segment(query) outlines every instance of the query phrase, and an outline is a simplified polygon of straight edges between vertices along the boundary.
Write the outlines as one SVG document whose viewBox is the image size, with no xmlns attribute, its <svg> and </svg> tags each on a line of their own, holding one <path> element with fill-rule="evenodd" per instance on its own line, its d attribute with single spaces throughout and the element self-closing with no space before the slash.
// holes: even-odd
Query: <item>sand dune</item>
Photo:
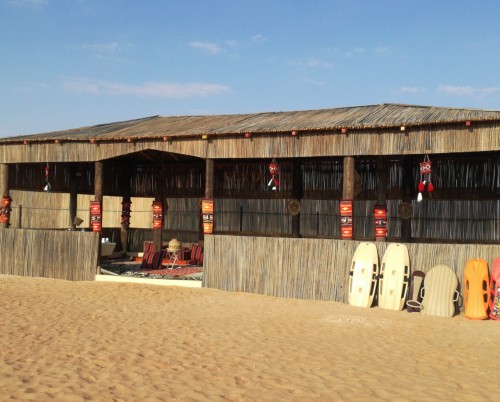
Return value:
<svg viewBox="0 0 500 402">
<path fill-rule="evenodd" d="M 57 280 L 0 276 L 0 400 L 71 401 L 336 401 L 380 400 L 401 401 L 459 400 L 478 401 L 496 400 L 499 361 L 495 357 L 500 337 L 500 321 L 469 321 L 462 315 L 449 319 L 384 310 L 379 308 L 363 309 L 337 303 L 274 298 L 266 296 L 200 289 L 92 282 L 72 282 Z"/>
</svg>

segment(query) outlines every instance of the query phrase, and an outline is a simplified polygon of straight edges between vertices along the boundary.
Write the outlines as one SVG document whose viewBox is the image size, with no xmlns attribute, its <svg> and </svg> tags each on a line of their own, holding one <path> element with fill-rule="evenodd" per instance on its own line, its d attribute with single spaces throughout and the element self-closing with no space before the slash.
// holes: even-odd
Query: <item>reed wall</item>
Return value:
<svg viewBox="0 0 500 402">
<path fill-rule="evenodd" d="M 0 267 L 0 274 L 9 275 L 52 278 L 79 281 L 93 281 L 97 272 L 99 245 L 99 237 L 96 233 L 88 232 L 46 230 L 10 229 L 0 229 L 0 253 L 2 260 Z"/>
<path fill-rule="evenodd" d="M 35 192 L 19 190 L 11 190 L 10 194 L 12 198 L 11 227 L 33 228 L 48 229 L 46 228 L 65 229 L 70 228 L 69 205 L 69 193 L 57 193 Z M 166 216 L 166 228 L 184 230 L 197 230 L 200 220 L 201 198 L 168 198 L 168 210 Z M 131 197 L 131 227 L 148 229 L 152 227 L 152 197 Z M 120 227 L 122 208 L 122 197 L 103 196 L 103 227 Z M 77 198 L 77 216 L 83 220 L 80 228 L 89 227 L 90 201 L 95 197 L 91 195 L 79 194 Z"/>
<path fill-rule="evenodd" d="M 500 200 L 491 199 L 475 200 L 444 200 L 426 199 L 420 203 L 413 199 L 412 238 L 420 242 L 455 242 L 500 243 Z M 215 198 L 215 233 L 278 236 L 290 237 L 292 230 L 292 218 L 286 208 L 288 199 L 253 199 Z M 13 190 L 11 194 L 12 198 L 11 228 L 66 229 L 70 227 L 69 194 L 36 192 Z M 304 237 L 340 238 L 340 222 L 338 200 L 326 199 L 302 199 L 301 203 L 300 224 L 300 234 Z M 165 221 L 164 239 L 170 239 L 174 237 L 184 242 L 194 242 L 198 240 L 201 225 L 200 198 L 167 198 L 169 206 Z M 143 242 L 151 239 L 152 219 L 151 205 L 153 198 L 132 197 L 131 230 L 129 234 L 129 250 L 141 251 Z M 354 201 L 354 238 L 360 240 L 374 239 L 373 209 L 376 202 L 372 200 Z M 120 228 L 121 198 L 104 196 L 103 205 L 103 228 Z M 398 215 L 399 200 L 388 200 L 388 238 L 396 242 L 401 236 L 401 219 Z M 78 228 L 89 228 L 89 215 L 90 195 L 78 195 L 78 216 L 84 221 Z M 114 241 L 118 243 L 120 236 L 115 229 Z M 113 237 L 108 232 L 104 237 Z M 20 211 L 22 215 L 19 223 Z"/>
<path fill-rule="evenodd" d="M 256 293 L 279 297 L 346 302 L 348 298 L 348 290 L 349 272 L 355 249 L 360 242 L 329 239 L 278 238 L 245 236 L 209 235 L 205 237 L 205 249 L 203 286 L 227 291 Z M 460 284 L 462 284 L 465 265 L 468 259 L 484 258 L 490 266 L 495 258 L 500 256 L 500 245 L 417 243 L 419 244 L 407 244 L 412 272 L 416 270 L 427 272 L 436 265 L 443 264 L 450 266 L 457 275 Z M 377 242 L 376 245 L 381 259 L 389 243 Z"/>
<path fill-rule="evenodd" d="M 268 199 L 304 198 L 309 199 L 338 199 L 342 198 L 343 174 L 343 157 L 325 157 L 323 158 L 279 159 L 281 173 L 279 191 L 271 191 L 269 187 L 269 159 L 219 160 L 214 163 L 213 191 L 215 198 Z M 104 164 L 103 186 L 107 196 L 153 197 L 163 193 L 170 198 L 201 198 L 205 191 L 205 166 L 201 160 L 194 159 L 190 162 L 173 162 L 163 165 L 160 175 L 157 162 L 147 163 L 138 156 L 138 160 L 125 164 L 119 160 L 109 160 Z M 485 153 L 432 155 L 432 181 L 435 188 L 432 195 L 434 199 L 500 199 L 500 152 Z M 402 199 L 403 189 L 412 198 L 417 198 L 417 188 L 420 181 L 419 164 L 424 159 L 423 155 L 379 157 L 356 157 L 357 189 L 356 200 L 374 200 L 380 197 L 379 190 L 381 183 L 386 183 L 386 199 Z M 80 194 L 94 194 L 94 163 L 50 163 L 49 168 L 49 180 L 54 193 L 69 193 L 73 190 Z M 45 184 L 45 164 L 38 163 L 16 164 L 9 165 L 9 189 L 40 191 Z M 152 161 L 163 156 L 160 152 L 148 154 Z"/>
<path fill-rule="evenodd" d="M 278 133 L 256 134 L 250 140 L 241 135 L 223 135 L 213 136 L 208 140 L 204 140 L 199 137 L 177 137 L 167 142 L 162 139 L 142 139 L 129 143 L 126 139 L 92 144 L 88 141 L 69 141 L 56 144 L 52 142 L 24 144 L 18 143 L 0 145 L 0 163 L 89 162 L 103 160 L 149 149 L 204 158 L 284 158 L 365 155 L 398 155 L 500 151 L 500 125 L 496 122 L 476 122 L 472 128 L 461 124 L 408 127 L 403 133 L 396 127 L 369 129 L 352 129 L 346 134 L 341 134 L 337 131 L 325 131 L 301 132 L 294 138 L 288 133 Z"/>
</svg>

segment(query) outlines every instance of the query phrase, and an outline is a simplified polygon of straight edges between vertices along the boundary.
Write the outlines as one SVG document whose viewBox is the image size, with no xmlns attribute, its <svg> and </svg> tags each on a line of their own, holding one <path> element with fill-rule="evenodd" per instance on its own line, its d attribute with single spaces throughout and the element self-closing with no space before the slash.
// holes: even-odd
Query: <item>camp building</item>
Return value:
<svg viewBox="0 0 500 402">
<path fill-rule="evenodd" d="M 225 115 L 152 117 L 46 133 L 0 139 L 0 190 L 3 194 L 0 221 L 1 273 L 62 278 L 73 280 L 94 280 L 99 270 L 101 238 L 112 238 L 118 251 L 142 251 L 145 240 L 153 241 L 157 251 L 172 238 L 204 245 L 203 286 L 227 290 L 312 299 L 345 301 L 348 274 L 354 250 L 361 240 L 375 242 L 381 255 L 391 241 L 408 244 L 412 269 L 427 271 L 436 263 L 450 265 L 460 279 L 468 258 L 484 258 L 490 263 L 500 255 L 500 111 L 389 104 L 316 110 Z"/>
</svg>

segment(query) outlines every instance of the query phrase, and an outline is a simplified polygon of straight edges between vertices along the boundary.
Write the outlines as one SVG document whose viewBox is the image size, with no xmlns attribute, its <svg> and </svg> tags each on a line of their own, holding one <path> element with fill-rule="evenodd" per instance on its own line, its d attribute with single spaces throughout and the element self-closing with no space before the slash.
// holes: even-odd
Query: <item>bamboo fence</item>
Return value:
<svg viewBox="0 0 500 402">
<path fill-rule="evenodd" d="M 99 249 L 99 237 L 96 233 L 86 232 L 74 232 L 50 230 L 11 229 L 0 229 L 0 246 L 2 257 L 2 263 L 0 267 L 0 274 L 9 275 L 51 278 L 78 281 L 94 281 L 97 270 Z"/>
<path fill-rule="evenodd" d="M 205 236 L 205 248 L 203 286 L 233 292 L 248 292 L 280 297 L 346 302 L 348 298 L 348 290 L 349 272 L 355 250 L 360 242 L 329 239 L 308 239 L 215 235 Z M 456 244 L 444 244 L 412 243 L 407 245 L 409 251 L 411 271 L 419 270 L 427 273 L 434 265 L 443 264 L 451 267 L 462 285 L 465 264 L 469 259 L 484 258 L 490 266 L 495 258 L 500 256 L 500 245 Z M 377 242 L 376 245 L 381 259 L 389 243 Z"/>
<path fill-rule="evenodd" d="M 19 216 L 21 212 L 21 228 L 48 228 L 65 229 L 70 227 L 69 214 L 69 193 L 56 193 L 34 192 L 19 190 L 11 190 L 10 194 L 12 198 L 11 227 L 19 227 Z M 201 198 L 168 198 L 168 210 L 166 216 L 166 227 L 173 229 L 196 230 L 200 219 Z M 130 227 L 141 228 L 152 228 L 152 206 L 153 197 L 132 197 Z M 119 227 L 122 210 L 122 197 L 104 196 L 103 203 L 103 227 Z M 78 194 L 77 201 L 77 216 L 83 220 L 80 228 L 89 227 L 89 215 L 90 201 L 94 198 L 92 195 Z"/>
<path fill-rule="evenodd" d="M 473 200 L 425 199 L 421 202 L 411 201 L 413 212 L 411 237 L 416 241 L 445 242 L 498 243 L 500 239 L 500 200 L 492 199 Z M 291 216 L 286 209 L 288 199 L 255 199 L 215 198 L 215 233 L 279 236 L 291 236 Z M 49 193 L 12 190 L 11 228 L 66 229 L 70 227 L 69 209 L 69 195 L 62 193 Z M 300 235 L 306 237 L 340 238 L 340 221 L 338 200 L 324 199 L 301 199 Z M 198 241 L 201 223 L 200 208 L 201 198 L 167 198 L 169 206 L 165 220 L 165 239 L 175 238 L 185 242 Z M 129 243 L 131 250 L 142 251 L 143 240 L 151 240 L 152 218 L 151 205 L 153 198 L 132 197 L 131 229 Z M 374 238 L 373 200 L 355 200 L 354 205 L 354 239 L 370 240 Z M 105 196 L 103 203 L 103 228 L 120 228 L 121 198 Z M 388 214 L 387 226 L 389 239 L 395 240 L 401 237 L 401 219 L 398 215 L 399 200 L 387 200 Z M 78 228 L 89 228 L 89 206 L 92 195 L 78 195 L 78 206 L 77 215 L 84 221 Z M 120 235 L 115 235 L 115 241 L 119 241 Z"/>
</svg>

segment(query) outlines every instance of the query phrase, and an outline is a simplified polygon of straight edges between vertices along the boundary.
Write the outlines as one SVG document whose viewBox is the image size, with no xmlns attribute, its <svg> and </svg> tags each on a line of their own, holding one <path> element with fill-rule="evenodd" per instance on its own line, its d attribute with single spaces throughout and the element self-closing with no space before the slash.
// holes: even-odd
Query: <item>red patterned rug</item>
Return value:
<svg viewBox="0 0 500 402">
<path fill-rule="evenodd" d="M 142 270 L 139 272 L 143 272 L 148 274 L 161 275 L 176 277 L 184 276 L 203 272 L 203 268 L 201 267 L 181 267 L 179 268 L 168 269 L 152 270 Z"/>
</svg>

